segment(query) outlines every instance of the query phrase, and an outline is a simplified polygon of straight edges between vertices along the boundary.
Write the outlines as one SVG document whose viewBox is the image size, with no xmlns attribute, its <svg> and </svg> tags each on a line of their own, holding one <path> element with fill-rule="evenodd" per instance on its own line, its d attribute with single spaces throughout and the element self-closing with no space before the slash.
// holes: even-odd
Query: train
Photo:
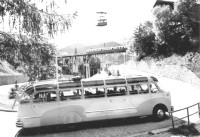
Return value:
<svg viewBox="0 0 200 137">
<path fill-rule="evenodd" d="M 85 52 L 88 54 L 94 54 L 109 53 L 122 52 L 126 52 L 127 48 L 128 47 L 122 46 L 117 46 L 115 47 L 106 47 L 94 49 L 89 49 Z"/>
</svg>

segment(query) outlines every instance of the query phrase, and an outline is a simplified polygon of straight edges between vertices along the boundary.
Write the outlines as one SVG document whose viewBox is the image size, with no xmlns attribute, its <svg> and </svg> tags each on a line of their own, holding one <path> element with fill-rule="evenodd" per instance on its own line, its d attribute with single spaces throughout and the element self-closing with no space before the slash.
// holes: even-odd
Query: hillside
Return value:
<svg viewBox="0 0 200 137">
<path fill-rule="evenodd" d="M 4 61 L 0 60 L 0 75 L 19 75 L 20 73 L 15 70 L 14 69 L 12 65 L 11 65 L 6 61 Z"/>
<path fill-rule="evenodd" d="M 76 46 L 77 50 L 77 53 L 80 54 L 86 53 L 86 50 L 89 49 L 94 48 L 92 49 L 101 48 L 105 46 L 106 47 L 112 47 L 121 46 L 121 44 L 113 41 L 109 41 L 111 42 L 102 43 L 98 44 L 90 45 L 79 44 L 79 43 L 68 46 L 59 50 L 60 53 L 63 54 L 74 54 L 75 48 Z"/>
</svg>

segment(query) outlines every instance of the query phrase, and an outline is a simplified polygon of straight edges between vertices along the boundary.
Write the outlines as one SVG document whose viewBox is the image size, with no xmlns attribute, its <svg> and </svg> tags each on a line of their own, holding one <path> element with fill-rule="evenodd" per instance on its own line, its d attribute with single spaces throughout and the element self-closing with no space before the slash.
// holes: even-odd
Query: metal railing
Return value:
<svg viewBox="0 0 200 137">
<path fill-rule="evenodd" d="M 200 117 L 200 102 L 198 103 L 197 103 L 188 107 L 186 107 L 182 109 L 176 110 L 171 112 L 172 122 L 172 126 L 174 130 L 175 124 L 175 122 L 180 121 L 181 121 L 185 118 L 187 118 L 188 122 L 187 122 L 189 126 L 190 122 L 190 116 L 195 115 L 193 114 L 199 113 L 199 119 Z M 187 116 L 185 116 L 181 118 L 179 118 L 175 120 L 173 116 L 173 114 L 180 111 L 184 111 L 185 109 L 187 112 Z M 194 112 L 190 114 L 189 112 L 189 108 L 195 107 L 196 105 L 198 107 L 198 111 Z"/>
</svg>

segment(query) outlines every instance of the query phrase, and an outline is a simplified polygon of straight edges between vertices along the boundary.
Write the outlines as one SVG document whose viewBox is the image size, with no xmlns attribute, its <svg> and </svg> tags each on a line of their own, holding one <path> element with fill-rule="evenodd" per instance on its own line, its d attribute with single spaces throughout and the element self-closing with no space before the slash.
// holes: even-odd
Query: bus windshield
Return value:
<svg viewBox="0 0 200 137">
<path fill-rule="evenodd" d="M 156 84 L 159 86 L 160 90 L 161 90 L 164 91 L 162 90 L 166 91 L 162 84 L 161 83 L 157 81 Z"/>
<path fill-rule="evenodd" d="M 29 95 L 24 93 L 25 94 L 22 94 L 19 98 L 20 105 L 21 104 L 30 103 L 30 96 Z"/>
</svg>

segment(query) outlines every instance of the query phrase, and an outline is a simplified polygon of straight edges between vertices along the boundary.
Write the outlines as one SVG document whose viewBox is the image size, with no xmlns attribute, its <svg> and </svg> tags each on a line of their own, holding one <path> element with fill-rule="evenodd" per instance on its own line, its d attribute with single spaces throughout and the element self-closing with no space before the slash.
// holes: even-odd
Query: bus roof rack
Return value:
<svg viewBox="0 0 200 137">
<path fill-rule="evenodd" d="M 81 81 L 82 78 L 79 76 L 74 76 L 76 77 L 71 77 L 70 79 L 75 82 L 80 81 Z"/>
</svg>

